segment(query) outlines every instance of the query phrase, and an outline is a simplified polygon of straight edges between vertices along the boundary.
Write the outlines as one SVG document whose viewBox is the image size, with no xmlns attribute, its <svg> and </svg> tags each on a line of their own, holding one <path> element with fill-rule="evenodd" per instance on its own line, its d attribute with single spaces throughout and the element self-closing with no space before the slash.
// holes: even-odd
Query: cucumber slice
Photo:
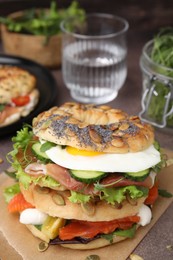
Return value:
<svg viewBox="0 0 173 260">
<path fill-rule="evenodd" d="M 39 142 L 37 142 L 33 144 L 32 147 L 32 151 L 34 154 L 38 159 L 39 160 L 45 163 L 47 163 L 51 161 L 45 152 L 41 152 L 40 147 L 41 149 L 42 144 Z"/>
<path fill-rule="evenodd" d="M 131 179 L 135 181 L 144 181 L 148 176 L 150 172 L 150 171 L 151 170 L 148 169 L 144 170 L 136 172 L 131 172 L 125 173 L 125 175 L 126 177 Z"/>
<path fill-rule="evenodd" d="M 95 171 L 79 170 L 70 170 L 70 173 L 73 178 L 82 182 L 89 183 L 87 184 L 92 183 L 101 179 L 107 175 L 107 173 L 99 171 Z"/>
</svg>

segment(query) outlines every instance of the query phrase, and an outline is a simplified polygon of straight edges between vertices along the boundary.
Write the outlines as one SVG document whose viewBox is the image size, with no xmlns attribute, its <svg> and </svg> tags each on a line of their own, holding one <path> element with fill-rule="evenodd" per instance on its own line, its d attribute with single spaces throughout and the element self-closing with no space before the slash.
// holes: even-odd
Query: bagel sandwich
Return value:
<svg viewBox="0 0 173 260">
<path fill-rule="evenodd" d="M 17 184 L 10 188 L 10 196 L 8 196 L 9 188 L 5 190 L 9 213 L 20 212 L 20 222 L 26 225 L 35 236 L 50 244 L 58 244 L 65 247 L 83 250 L 103 247 L 134 236 L 138 227 L 148 225 L 152 218 L 152 207 L 158 196 L 158 189 L 157 174 L 165 164 L 158 144 L 154 138 L 154 131 L 151 126 L 143 122 L 136 116 L 130 116 L 123 111 L 105 106 L 85 105 L 74 103 L 66 103 L 59 107 L 54 107 L 38 115 L 33 121 L 32 127 L 25 126 L 12 140 L 14 149 L 9 154 L 15 173 Z M 24 207 L 17 207 L 18 196 L 22 198 Z"/>
<path fill-rule="evenodd" d="M 39 92 L 36 86 L 36 77 L 26 70 L 22 68 L 15 66 L 5 65 L 1 65 L 0 68 L 0 128 L 11 124 L 17 121 L 22 117 L 27 116 L 35 107 L 38 102 L 39 96 Z"/>
</svg>

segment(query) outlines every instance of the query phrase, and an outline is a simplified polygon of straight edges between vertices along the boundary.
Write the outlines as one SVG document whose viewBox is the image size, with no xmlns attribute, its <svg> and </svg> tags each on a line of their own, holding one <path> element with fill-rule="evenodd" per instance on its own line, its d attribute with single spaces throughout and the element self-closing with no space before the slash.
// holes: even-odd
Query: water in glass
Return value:
<svg viewBox="0 0 173 260">
<path fill-rule="evenodd" d="M 127 73 L 126 58 L 126 49 L 119 45 L 108 43 L 94 41 L 82 41 L 82 40 L 70 44 L 65 47 L 63 51 L 63 77 L 68 88 L 70 89 L 72 97 L 76 100 L 82 102 L 105 103 L 110 101 L 114 99 L 117 95 L 119 90 L 122 86 L 126 78 Z"/>
</svg>

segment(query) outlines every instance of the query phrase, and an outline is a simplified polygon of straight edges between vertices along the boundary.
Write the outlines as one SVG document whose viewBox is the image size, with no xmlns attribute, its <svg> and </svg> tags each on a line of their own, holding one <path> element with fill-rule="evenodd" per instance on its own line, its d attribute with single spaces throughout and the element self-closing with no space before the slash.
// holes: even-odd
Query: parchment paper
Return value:
<svg viewBox="0 0 173 260">
<path fill-rule="evenodd" d="M 50 246 L 47 251 L 40 253 L 37 248 L 40 240 L 36 238 L 29 232 L 25 226 L 19 223 L 18 218 L 18 214 L 8 214 L 6 204 L 2 195 L 4 188 L 10 184 L 11 180 L 2 173 L 0 176 L 0 260 L 18 260 L 22 259 L 27 260 L 46 260 L 50 259 L 67 260 L 85 260 L 87 256 L 93 254 L 97 254 L 101 260 L 125 260 L 136 247 L 164 212 L 173 200 L 173 198 L 167 198 L 159 197 L 153 209 L 153 218 L 150 224 L 144 227 L 140 227 L 137 232 L 135 238 L 126 240 L 119 243 L 95 250 L 80 251 L 76 250 L 67 249 L 60 246 Z M 170 167 L 164 169 L 159 175 L 160 182 L 159 187 L 161 189 L 165 189 L 173 194 L 173 166 L 168 166 Z M 169 157 L 173 157 L 173 152 L 166 151 Z"/>
</svg>

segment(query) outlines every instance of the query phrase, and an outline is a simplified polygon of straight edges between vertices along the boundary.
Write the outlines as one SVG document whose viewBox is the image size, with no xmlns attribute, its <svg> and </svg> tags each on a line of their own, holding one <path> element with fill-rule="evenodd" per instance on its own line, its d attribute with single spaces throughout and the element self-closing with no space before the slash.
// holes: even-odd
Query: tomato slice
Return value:
<svg viewBox="0 0 173 260">
<path fill-rule="evenodd" d="M 30 96 L 28 95 L 24 95 L 26 96 L 21 96 L 14 98 L 12 98 L 12 102 L 17 106 L 23 106 L 29 103 L 30 101 Z"/>
<path fill-rule="evenodd" d="M 65 240 L 69 240 L 74 238 L 75 237 L 92 238 L 98 234 L 100 233 L 104 234 L 108 234 L 112 232 L 116 229 L 119 228 L 125 230 L 125 229 L 129 229 L 135 223 L 139 222 L 140 218 L 141 217 L 135 216 L 130 216 L 132 217 L 128 217 L 117 220 L 109 221 L 93 222 L 83 221 L 73 220 L 68 224 L 62 228 L 60 229 L 59 234 L 60 239 Z"/>
<path fill-rule="evenodd" d="M 158 197 L 158 186 L 156 183 L 149 191 L 148 197 L 146 199 L 144 203 L 147 205 L 153 205 Z"/>
</svg>

